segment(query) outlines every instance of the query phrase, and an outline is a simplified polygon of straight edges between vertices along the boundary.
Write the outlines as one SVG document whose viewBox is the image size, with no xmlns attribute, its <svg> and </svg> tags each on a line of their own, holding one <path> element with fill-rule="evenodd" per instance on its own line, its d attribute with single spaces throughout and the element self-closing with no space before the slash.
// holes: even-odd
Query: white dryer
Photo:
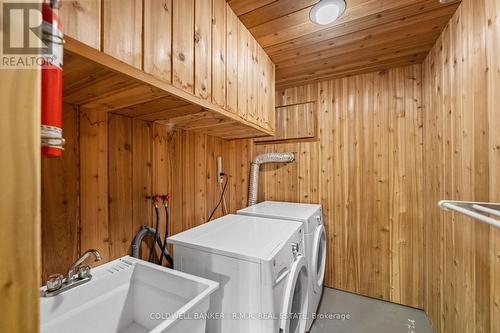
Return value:
<svg viewBox="0 0 500 333">
<path fill-rule="evenodd" d="M 175 269 L 212 280 L 220 283 L 220 287 L 211 297 L 207 329 L 207 333 L 301 333 L 305 332 L 308 297 L 308 277 L 306 260 L 303 254 L 303 223 L 291 223 L 281 220 L 274 220 L 270 224 L 268 219 L 238 215 L 226 215 L 226 216 L 173 236 L 167 240 L 173 245 Z"/>
<path fill-rule="evenodd" d="M 314 319 L 314 315 L 317 311 L 323 290 L 323 284 L 325 272 L 326 256 L 326 235 L 323 223 L 322 210 L 321 205 L 313 204 L 306 204 L 283 202 L 266 201 L 240 210 L 236 213 L 243 215 L 285 220 L 292 222 L 299 222 L 303 223 L 304 229 L 304 235 L 305 253 L 308 265 L 309 279 L 308 313 L 306 327 L 306 331 L 310 330 Z M 269 220 L 270 223 L 276 220 Z"/>
</svg>

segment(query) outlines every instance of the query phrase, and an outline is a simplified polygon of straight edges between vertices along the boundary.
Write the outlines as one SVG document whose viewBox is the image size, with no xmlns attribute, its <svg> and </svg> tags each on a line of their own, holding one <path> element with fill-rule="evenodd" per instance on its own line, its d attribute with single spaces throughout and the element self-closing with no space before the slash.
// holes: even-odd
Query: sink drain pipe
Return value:
<svg viewBox="0 0 500 333">
<path fill-rule="evenodd" d="M 269 153 L 258 155 L 251 164 L 250 177 L 249 184 L 248 203 L 248 207 L 257 204 L 258 185 L 258 181 L 260 166 L 261 164 L 274 163 L 288 163 L 294 161 L 294 153 L 290 152 L 285 153 Z"/>
</svg>

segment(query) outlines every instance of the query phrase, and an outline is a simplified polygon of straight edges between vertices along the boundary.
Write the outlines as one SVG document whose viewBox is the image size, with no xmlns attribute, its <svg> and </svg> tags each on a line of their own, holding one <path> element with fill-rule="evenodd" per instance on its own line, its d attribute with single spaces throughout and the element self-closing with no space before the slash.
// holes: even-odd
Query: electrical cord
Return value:
<svg viewBox="0 0 500 333">
<path fill-rule="evenodd" d="M 149 252 L 148 262 L 151 262 L 152 258 L 152 255 L 154 251 L 156 240 L 158 237 L 158 231 L 159 227 L 160 215 L 159 208 L 157 203 L 158 197 L 153 197 L 152 200 L 153 200 L 153 204 L 155 208 L 156 219 L 155 232 L 152 244 L 150 248 L 150 254 Z"/>
<path fill-rule="evenodd" d="M 221 173 L 221 177 L 225 177 L 225 182 L 223 187 L 222 190 L 220 198 L 217 204 L 207 220 L 208 223 L 212 218 L 216 211 L 218 209 L 222 202 L 224 198 L 224 196 L 228 182 L 227 174 Z"/>
</svg>

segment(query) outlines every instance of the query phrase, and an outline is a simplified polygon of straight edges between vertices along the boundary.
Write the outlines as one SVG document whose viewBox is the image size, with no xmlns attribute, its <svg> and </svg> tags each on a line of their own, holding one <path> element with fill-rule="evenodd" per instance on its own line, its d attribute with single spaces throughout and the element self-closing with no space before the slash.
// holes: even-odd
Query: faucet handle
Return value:
<svg viewBox="0 0 500 333">
<path fill-rule="evenodd" d="M 78 279 L 82 280 L 83 279 L 91 277 L 91 268 L 89 265 L 85 264 L 86 265 L 81 265 L 78 267 L 77 276 L 78 274 Z"/>
<path fill-rule="evenodd" d="M 50 275 L 46 283 L 46 287 L 48 292 L 52 292 L 57 290 L 61 288 L 63 283 L 63 276 L 60 274 L 53 274 L 55 275 Z"/>
</svg>

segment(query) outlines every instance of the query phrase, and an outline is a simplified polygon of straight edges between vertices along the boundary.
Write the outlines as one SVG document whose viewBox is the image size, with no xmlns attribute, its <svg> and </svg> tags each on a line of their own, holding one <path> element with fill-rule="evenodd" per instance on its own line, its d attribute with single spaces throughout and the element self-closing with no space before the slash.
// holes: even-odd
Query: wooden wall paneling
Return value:
<svg viewBox="0 0 500 333">
<path fill-rule="evenodd" d="M 152 195 L 157 194 L 163 195 L 168 194 L 172 194 L 172 200 L 174 200 L 176 194 L 172 193 L 172 185 L 173 177 L 170 171 L 171 162 L 171 158 L 169 155 L 169 135 L 167 126 L 159 124 L 153 124 L 152 132 L 153 130 L 152 156 L 153 160 L 152 173 L 153 178 L 152 189 Z M 165 232 L 165 215 L 164 208 L 160 202 L 159 207 L 160 219 L 159 232 L 162 237 L 162 239 Z M 152 214 L 152 226 L 156 228 L 156 216 L 154 212 Z M 160 254 L 157 248 L 156 254 Z M 151 201 L 150 204 L 152 208 Z"/>
<path fill-rule="evenodd" d="M 40 266 L 40 153 L 40 70 L 2 70 L 0 85 L 0 108 L 3 110 L 0 115 L 0 138 L 3 143 L 0 148 L 1 164 L 0 182 L 3 186 L 0 195 L 0 213 L 1 225 L 0 229 L 2 260 L 0 271 L 0 292 L 2 296 L 2 311 L 0 311 L 0 332 L 39 332 L 39 288 L 41 267 Z"/>
<path fill-rule="evenodd" d="M 500 128 L 500 114 L 498 111 L 498 105 L 500 105 L 500 95 L 497 93 L 500 88 L 500 58 L 498 54 L 500 47 L 500 4 L 494 0 L 487 0 L 485 3 L 485 10 L 488 27 L 485 32 L 486 34 L 486 48 L 487 52 L 486 57 L 488 71 L 487 92 L 489 98 L 487 102 L 489 131 L 489 145 L 490 149 L 489 158 L 489 180 L 490 200 L 494 202 L 500 202 L 500 174 L 498 166 L 500 165 L 500 136 L 496 129 Z M 489 256 L 489 264 L 492 266 L 490 272 L 492 275 L 490 282 L 491 297 L 490 302 L 490 320 L 492 332 L 500 332 L 500 234 L 500 230 L 494 228 L 490 228 L 491 232 L 490 237 L 490 242 L 492 249 Z"/>
<path fill-rule="evenodd" d="M 229 141 L 224 141 L 222 146 L 223 168 L 229 177 L 229 182 L 227 190 L 228 198 L 227 202 L 229 211 L 234 212 L 247 206 L 249 180 L 250 164 L 253 158 L 253 149 L 254 151 L 252 140 L 233 140 Z"/>
<path fill-rule="evenodd" d="M 134 229 L 133 220 L 133 166 L 132 147 L 133 143 L 132 138 L 133 131 L 132 122 L 132 118 L 111 114 L 108 121 L 109 133 L 108 149 L 109 177 L 109 232 L 110 260 L 115 259 L 130 253 L 132 239 L 137 231 Z"/>
<path fill-rule="evenodd" d="M 200 169 L 204 164 L 204 169 L 197 177 L 204 176 L 204 179 L 199 180 L 206 188 L 205 192 L 204 205 L 199 207 L 204 207 L 205 211 L 202 217 L 203 221 L 206 221 L 215 207 L 220 197 L 220 187 L 217 181 L 217 157 L 219 156 L 223 157 L 223 169 L 229 170 L 227 168 L 229 161 L 223 154 L 223 141 L 218 138 L 210 136 L 206 136 L 205 138 L 200 138 L 201 143 L 204 143 L 206 148 L 203 152 L 204 162 L 202 158 L 198 163 Z M 229 182 L 226 191 L 226 203 L 228 203 L 230 196 L 231 185 Z M 222 203 L 220 207 L 216 212 L 214 216 L 218 217 L 223 215 L 223 206 Z M 200 154 L 202 153 L 200 145 L 198 143 L 198 149 L 200 150 Z"/>
<path fill-rule="evenodd" d="M 91 249 L 95 249 L 99 251 L 104 262 L 109 261 L 111 257 L 109 227 L 108 202 L 108 117 L 106 113 L 97 111 L 80 110 L 80 216 L 81 220 L 80 225 L 80 239 L 81 243 L 80 247 L 82 252 Z"/>
<path fill-rule="evenodd" d="M 142 20 L 143 15 L 142 0 L 131 0 L 127 1 L 117 0 L 103 0 L 103 31 L 102 48 L 104 52 L 120 60 L 137 68 L 142 69 Z"/>
<path fill-rule="evenodd" d="M 195 5 L 195 29 L 194 33 L 195 49 L 195 94 L 204 99 L 211 100 L 212 86 L 212 22 L 211 18 L 212 8 L 212 1 L 200 0 L 196 0 Z"/>
<path fill-rule="evenodd" d="M 169 132 L 168 143 L 168 158 L 169 176 L 171 180 L 170 192 L 171 198 L 171 228 L 170 233 L 175 234 L 185 230 L 184 223 L 185 219 L 183 213 L 184 204 L 182 196 L 182 186 L 183 178 L 185 177 L 184 172 L 186 168 L 183 167 L 182 152 L 183 152 L 182 139 L 183 130 L 177 130 Z"/>
<path fill-rule="evenodd" d="M 195 5 L 194 0 L 173 0 L 173 12 L 172 16 L 173 24 L 173 30 L 172 34 L 173 44 L 172 48 L 173 54 L 172 66 L 173 76 L 173 84 L 178 87 L 190 93 L 194 94 L 194 29 Z"/>
<path fill-rule="evenodd" d="M 69 1 L 63 1 L 59 12 L 63 29 L 65 34 L 74 38 L 88 45 L 97 49 L 101 49 L 101 0 Z"/>
<path fill-rule="evenodd" d="M 187 148 L 192 152 L 189 156 L 192 162 L 183 165 L 191 166 L 195 174 L 184 178 L 193 184 L 193 198 L 187 202 L 192 202 L 193 210 L 193 216 L 192 221 L 198 225 L 206 222 L 208 217 L 206 214 L 208 202 L 207 197 L 208 193 L 207 186 L 211 186 L 206 182 L 210 174 L 213 174 L 214 166 L 216 162 L 215 156 L 210 155 L 207 151 L 207 136 L 202 134 L 186 132 L 192 139 L 193 144 Z M 212 186 L 215 186 L 216 183 L 212 177 Z"/>
<path fill-rule="evenodd" d="M 426 253 L 426 297 L 425 308 L 438 332 L 500 332 L 498 317 L 498 291 L 499 271 L 498 248 L 495 243 L 498 230 L 458 214 L 440 211 L 436 204 L 437 200 L 445 199 L 484 201 L 499 201 L 497 196 L 498 186 L 492 189 L 500 174 L 495 158 L 498 154 L 498 134 L 495 128 L 497 111 L 491 107 L 497 97 L 492 91 L 498 88 L 498 39 L 500 8 L 488 0 L 474 1 L 465 0 L 461 5 L 423 64 L 425 109 L 425 152 L 424 157 L 425 191 L 424 212 L 427 223 L 425 235 Z"/>
<path fill-rule="evenodd" d="M 232 10 L 230 6 L 226 6 L 227 13 L 226 14 L 226 56 L 226 110 L 236 113 L 238 109 L 238 36 L 239 20 Z"/>
<path fill-rule="evenodd" d="M 248 77 L 249 73 L 248 69 L 249 51 L 249 32 L 239 20 L 238 23 L 238 90 L 238 115 L 246 119 L 248 116 Z"/>
<path fill-rule="evenodd" d="M 212 87 L 212 102 L 222 107 L 226 107 L 226 28 L 226 7 L 227 5 L 225 0 L 213 0 L 213 12 L 212 21 L 213 25 L 212 30 Z"/>
<path fill-rule="evenodd" d="M 422 122 L 420 65 L 334 80 L 277 91 L 276 105 L 295 108 L 305 104 L 317 104 L 318 124 L 318 141 L 290 143 L 269 143 L 256 145 L 256 153 L 280 151 L 293 151 L 297 153 L 297 162 L 287 166 L 271 165 L 263 167 L 259 200 L 272 199 L 306 202 L 319 202 L 323 205 L 328 244 L 327 268 L 325 285 L 417 307 L 423 307 L 423 263 L 422 216 Z"/>
<path fill-rule="evenodd" d="M 59 158 L 43 158 L 42 162 L 41 185 L 42 211 L 42 282 L 45 282 L 50 275 L 58 273 L 65 273 L 69 266 L 76 260 L 80 253 L 79 240 L 80 217 L 79 202 L 79 115 L 71 105 L 63 104 L 63 134 L 66 141 L 63 156 Z"/>
<path fill-rule="evenodd" d="M 172 82 L 172 0 L 144 0 L 144 20 L 143 24 L 144 52 L 144 71 L 153 75 L 158 78 L 167 82 Z"/>
<path fill-rule="evenodd" d="M 132 122 L 132 177 L 132 232 L 133 237 L 139 231 L 142 225 L 148 225 L 152 226 L 153 223 L 152 206 L 150 201 L 145 199 L 146 196 L 152 195 L 153 159 L 153 124 L 139 119 L 133 119 Z M 149 252 L 148 246 L 143 242 L 140 251 L 141 258 L 146 259 Z"/>
</svg>

